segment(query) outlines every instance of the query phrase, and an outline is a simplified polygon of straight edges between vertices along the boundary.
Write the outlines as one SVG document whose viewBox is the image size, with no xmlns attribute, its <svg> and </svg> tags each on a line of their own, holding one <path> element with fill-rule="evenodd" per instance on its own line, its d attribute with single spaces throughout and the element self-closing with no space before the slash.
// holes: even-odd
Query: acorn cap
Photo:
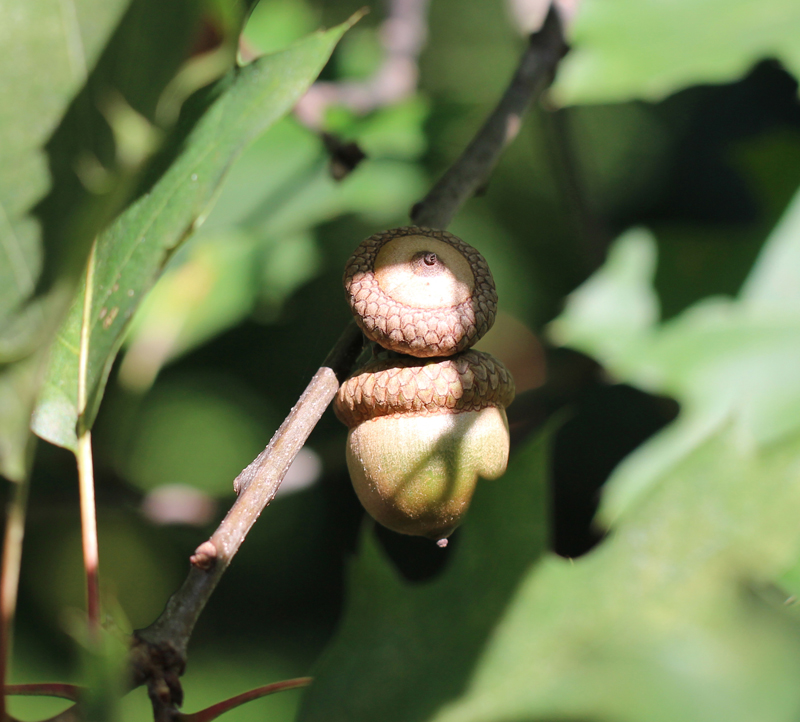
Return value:
<svg viewBox="0 0 800 722">
<path fill-rule="evenodd" d="M 515 394 L 513 378 L 504 365 L 490 355 L 476 350 L 470 350 L 449 358 L 428 360 L 406 357 L 372 361 L 343 383 L 335 400 L 334 409 L 338 418 L 351 429 L 364 421 L 379 417 L 398 415 L 425 415 L 474 411 L 493 406 L 504 408 L 510 404 Z"/>
<path fill-rule="evenodd" d="M 485 260 L 477 250 L 447 231 L 410 226 L 386 231 L 369 237 L 356 250 L 346 265 L 344 279 L 347 300 L 358 324 L 369 339 L 390 350 L 419 357 L 449 356 L 470 347 L 489 330 L 495 319 L 497 299 L 493 278 Z"/>
</svg>

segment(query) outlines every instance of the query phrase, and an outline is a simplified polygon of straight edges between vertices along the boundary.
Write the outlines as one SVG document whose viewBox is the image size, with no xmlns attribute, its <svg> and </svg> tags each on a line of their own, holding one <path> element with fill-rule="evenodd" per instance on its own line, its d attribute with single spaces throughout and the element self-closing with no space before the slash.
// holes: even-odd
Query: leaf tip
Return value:
<svg viewBox="0 0 800 722">
<path fill-rule="evenodd" d="M 358 10 L 350 16 L 350 17 L 346 22 L 348 29 L 354 25 L 364 17 L 370 12 L 370 8 L 367 6 L 363 6 Z"/>
</svg>

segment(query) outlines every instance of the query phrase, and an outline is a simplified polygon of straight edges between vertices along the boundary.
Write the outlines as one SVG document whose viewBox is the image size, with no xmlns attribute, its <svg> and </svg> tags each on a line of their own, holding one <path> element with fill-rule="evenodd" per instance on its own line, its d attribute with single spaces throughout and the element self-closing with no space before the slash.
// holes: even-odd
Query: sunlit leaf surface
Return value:
<svg viewBox="0 0 800 722">
<path fill-rule="evenodd" d="M 800 48 L 796 40 L 800 31 L 800 8 L 794 0 L 705 0 L 699 3 L 688 0 L 586 0 L 581 4 L 572 40 L 575 47 L 560 69 L 555 94 L 565 103 L 603 103 L 624 101 L 634 98 L 658 100 L 688 85 L 729 82 L 745 74 L 756 62 L 768 58 L 778 59 L 796 76 L 800 71 Z"/>
<path fill-rule="evenodd" d="M 506 569 L 515 579 L 500 609 L 481 604 L 486 587 L 500 588 L 479 559 L 507 563 L 519 543 L 469 546 L 469 541 L 494 523 L 497 543 L 506 533 L 501 511 L 492 521 L 483 517 L 481 497 L 464 530 L 464 544 L 442 578 L 418 589 L 391 581 L 392 570 L 368 538 L 356 562 L 347 619 L 323 663 L 300 719 L 481 721 L 544 719 L 683 720 L 794 720 L 800 695 L 792 681 L 800 672 L 800 623 L 784 605 L 788 595 L 771 586 L 795 561 L 800 551 L 800 421 L 796 411 L 800 402 L 800 309 L 787 289 L 784 260 L 794 258 L 800 236 L 793 207 L 765 249 L 739 300 L 710 300 L 661 325 L 651 282 L 656 260 L 654 239 L 645 231 L 631 231 L 616 243 L 605 266 L 571 297 L 563 316 L 551 327 L 554 338 L 598 357 L 616 377 L 677 398 L 684 406 L 677 422 L 642 446 L 613 476 L 605 499 L 604 518 L 616 520 L 610 535 L 592 552 L 574 561 L 545 556 L 539 564 Z M 495 504 L 515 516 L 525 507 L 512 490 L 521 481 L 520 470 L 536 462 L 518 457 L 507 478 L 497 483 Z M 473 641 L 469 654 L 447 643 L 455 633 Z M 495 619 L 488 635 L 472 624 L 473 614 Z M 530 506 L 525 510 L 532 525 L 537 519 Z"/>
<path fill-rule="evenodd" d="M 329 31 L 317 33 L 281 52 L 261 58 L 244 67 L 233 70 L 215 86 L 195 96 L 180 123 L 190 128 L 171 164 L 153 186 L 145 191 L 98 239 L 89 352 L 88 386 L 90 418 L 96 413 L 110 368 L 134 311 L 177 246 L 204 221 L 226 172 L 239 153 L 258 135 L 287 113 L 319 72 L 349 23 Z M 78 353 L 81 300 L 79 296 L 58 336 L 33 424 L 35 433 L 53 443 L 72 448 L 75 443 Z"/>
<path fill-rule="evenodd" d="M 153 0 L 118 2 L 32 0 L 25 3 L 4 3 L 0 10 L 0 41 L 7 55 L 0 95 L 0 279 L 0 472 L 11 478 L 23 477 L 30 415 L 41 380 L 46 351 L 72 297 L 92 239 L 124 203 L 133 182 L 157 145 L 159 132 L 154 124 L 160 97 L 186 59 L 202 13 L 209 10 L 210 3 L 178 0 L 167 5 Z"/>
<path fill-rule="evenodd" d="M 459 538 L 444 553 L 452 556 L 440 578 L 423 586 L 403 581 L 391 566 L 368 529 L 364 535 L 359 556 L 351 571 L 348 609 L 339 632 L 315 674 L 315 684 L 309 689 L 299 720 L 362 720 L 411 721 L 431 718 L 439 707 L 463 694 L 493 630 L 514 597 L 520 580 L 539 563 L 545 544 L 545 457 L 547 436 L 530 442 L 513 460 L 506 475 L 498 481 L 480 481 Z"/>
</svg>

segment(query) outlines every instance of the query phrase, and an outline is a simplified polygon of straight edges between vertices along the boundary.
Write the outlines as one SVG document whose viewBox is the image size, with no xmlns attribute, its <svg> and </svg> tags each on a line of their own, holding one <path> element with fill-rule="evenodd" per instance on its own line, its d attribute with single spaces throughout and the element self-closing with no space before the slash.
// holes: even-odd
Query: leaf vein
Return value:
<svg viewBox="0 0 800 722">
<path fill-rule="evenodd" d="M 56 340 L 58 341 L 68 350 L 73 353 L 77 356 L 79 355 L 79 349 L 70 342 L 62 333 L 57 333 Z"/>
<path fill-rule="evenodd" d="M 67 47 L 67 53 L 73 77 L 77 82 L 83 82 L 88 74 L 87 61 L 75 0 L 60 0 L 61 16 Z"/>
<path fill-rule="evenodd" d="M 28 262 L 22 249 L 22 245 L 0 200 L 0 222 L 7 232 L 0 233 L 0 242 L 10 263 L 16 284 L 21 295 L 26 295 L 33 291 L 35 283 L 32 269 L 28 266 Z"/>
</svg>

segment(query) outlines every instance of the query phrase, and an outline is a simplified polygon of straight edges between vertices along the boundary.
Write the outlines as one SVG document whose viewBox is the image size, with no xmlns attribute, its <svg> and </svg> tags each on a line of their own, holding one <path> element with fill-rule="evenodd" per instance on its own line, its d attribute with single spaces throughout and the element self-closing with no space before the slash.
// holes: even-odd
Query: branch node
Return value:
<svg viewBox="0 0 800 722">
<path fill-rule="evenodd" d="M 153 707 L 155 720 L 170 720 L 174 718 L 177 708 L 183 704 L 183 694 L 180 678 L 185 670 L 185 657 L 169 643 L 152 643 L 137 634 L 134 637 L 131 653 L 132 686 L 147 685 L 148 693 Z"/>
<path fill-rule="evenodd" d="M 217 553 L 217 549 L 211 540 L 207 540 L 198 546 L 194 553 L 190 558 L 191 565 L 203 571 L 208 571 L 213 567 L 216 561 Z"/>
</svg>

